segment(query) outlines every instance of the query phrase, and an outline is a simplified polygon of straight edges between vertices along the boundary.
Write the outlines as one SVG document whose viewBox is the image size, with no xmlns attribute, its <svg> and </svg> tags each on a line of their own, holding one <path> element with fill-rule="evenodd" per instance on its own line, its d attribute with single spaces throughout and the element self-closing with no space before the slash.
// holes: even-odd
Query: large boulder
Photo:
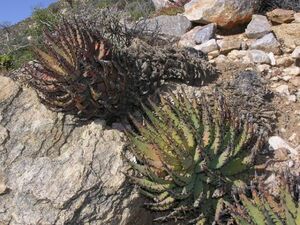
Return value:
<svg viewBox="0 0 300 225">
<path fill-rule="evenodd" d="M 191 29 L 192 25 L 190 21 L 184 16 L 169 16 L 164 15 L 149 19 L 145 22 L 145 28 L 150 31 L 153 31 L 157 32 L 162 35 L 177 37 L 181 37 L 184 34 Z"/>
<path fill-rule="evenodd" d="M 0 203 L 0 225 L 22 225 L 33 224 L 54 225 L 75 224 L 104 225 L 131 224 L 152 224 L 152 219 L 149 213 L 142 207 L 143 201 L 127 181 L 123 173 L 128 169 L 122 159 L 122 152 L 125 143 L 123 134 L 119 130 L 106 129 L 104 121 L 96 121 L 83 124 L 74 121 L 72 117 L 50 111 L 40 104 L 35 92 L 30 89 L 20 87 L 10 79 L 0 76 Z"/>
<path fill-rule="evenodd" d="M 185 10 L 185 15 L 190 21 L 202 23 L 206 24 L 211 23 L 216 23 L 218 26 L 229 29 L 248 22 L 251 20 L 253 14 L 258 6 L 257 0 L 197 0 L 193 0 L 184 6 Z"/>
</svg>

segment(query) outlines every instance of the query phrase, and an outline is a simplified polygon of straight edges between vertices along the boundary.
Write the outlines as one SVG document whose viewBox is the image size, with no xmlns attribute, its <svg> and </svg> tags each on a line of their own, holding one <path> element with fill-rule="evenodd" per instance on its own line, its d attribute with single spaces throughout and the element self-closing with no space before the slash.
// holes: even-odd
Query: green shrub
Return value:
<svg viewBox="0 0 300 225">
<path fill-rule="evenodd" d="M 10 55 L 9 55 L 3 54 L 5 55 L 0 55 L 0 71 L 3 70 L 8 70 L 12 68 L 13 66 L 13 57 Z"/>
<path fill-rule="evenodd" d="M 11 57 L 13 57 L 14 60 L 13 67 L 15 69 L 19 68 L 30 61 L 32 61 L 34 59 L 34 55 L 33 52 L 29 46 L 27 47 L 21 48 L 10 53 Z"/>
</svg>

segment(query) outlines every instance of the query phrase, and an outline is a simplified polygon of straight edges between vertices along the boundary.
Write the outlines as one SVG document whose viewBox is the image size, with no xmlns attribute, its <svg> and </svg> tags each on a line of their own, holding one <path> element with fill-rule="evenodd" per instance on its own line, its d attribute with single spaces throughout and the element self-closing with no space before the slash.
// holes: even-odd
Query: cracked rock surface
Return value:
<svg viewBox="0 0 300 225">
<path fill-rule="evenodd" d="M 125 224 L 152 224 L 152 218 L 142 206 L 143 201 L 132 187 L 126 183 L 126 179 L 123 174 L 127 167 L 122 163 L 121 152 L 125 146 L 122 133 L 116 130 L 104 129 L 104 121 L 95 121 L 82 125 L 75 124 L 71 116 L 67 116 L 47 110 L 44 106 L 40 104 L 35 94 L 31 89 L 23 88 L 9 78 L 0 76 L 0 224 L 21 225 L 52 224 Z"/>
</svg>

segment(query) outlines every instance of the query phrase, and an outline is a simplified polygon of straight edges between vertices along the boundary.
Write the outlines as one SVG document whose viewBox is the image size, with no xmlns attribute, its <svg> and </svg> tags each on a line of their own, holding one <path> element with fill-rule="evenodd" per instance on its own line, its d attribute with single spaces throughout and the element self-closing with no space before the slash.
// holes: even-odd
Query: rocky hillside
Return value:
<svg viewBox="0 0 300 225">
<path fill-rule="evenodd" d="M 24 83 L 24 68 L 13 72 L 1 71 L 0 84 L 0 225 L 11 225 L 60 225 L 64 224 L 117 225 L 188 224 L 212 224 L 203 221 L 201 215 L 197 219 L 183 218 L 195 209 L 173 217 L 180 207 L 171 208 L 170 220 L 166 221 L 165 212 L 156 212 L 170 203 L 164 200 L 163 194 L 153 199 L 158 203 L 162 197 L 162 204 L 154 211 L 148 209 L 151 204 L 138 190 L 151 186 L 150 190 L 159 192 L 165 182 L 156 187 L 153 182 L 162 179 L 154 176 L 162 176 L 174 168 L 154 175 L 140 169 L 140 176 L 155 178 L 152 183 L 133 185 L 131 167 L 123 157 L 130 143 L 124 132 L 124 125 L 129 129 L 134 124 L 118 120 L 108 124 L 104 119 L 79 120 L 76 116 L 60 112 L 54 112 L 42 104 L 33 86 Z M 193 61 L 202 60 L 214 67 L 209 71 L 218 71 L 218 78 L 204 84 L 185 84 L 169 82 L 155 91 L 165 95 L 166 86 L 177 94 L 184 90 L 191 101 L 205 93 L 209 96 L 217 88 L 224 96 L 230 107 L 243 118 L 252 113 L 251 122 L 257 123 L 257 127 L 264 127 L 266 141 L 257 154 L 256 174 L 260 175 L 264 186 L 270 193 L 278 196 L 278 188 L 282 173 L 299 178 L 300 172 L 300 10 L 291 10 L 291 5 L 280 4 L 262 7 L 261 2 L 256 0 L 201 0 L 181 1 L 153 0 L 157 13 L 143 23 L 147 31 L 158 32 L 160 39 L 147 52 L 137 40 L 130 46 L 121 49 L 130 56 L 131 51 L 140 50 L 136 55 L 145 57 L 134 62 L 136 66 L 141 60 L 143 66 L 134 73 L 140 76 L 147 74 L 150 66 L 146 62 L 153 60 L 151 51 L 159 54 L 158 46 L 174 48 L 168 51 L 168 59 L 155 61 L 156 65 L 167 74 L 178 64 L 184 73 L 190 62 L 181 62 L 184 49 L 188 49 Z M 225 215 L 219 211 L 213 219 L 229 224 L 234 222 L 229 219 L 228 211 L 223 207 Z M 103 64 L 114 66 L 109 51 L 97 56 Z M 169 192 L 180 203 L 190 193 L 186 190 L 181 193 Z M 220 186 L 214 193 L 212 200 L 228 194 Z M 133 162 L 155 165 L 159 168 L 155 163 L 128 155 Z M 188 179 L 179 173 L 176 182 L 171 184 L 175 186 Z M 26 30 L 28 20 L 17 25 L 12 29 Z M 296 196 L 300 189 L 299 181 L 290 184 L 294 187 Z M 181 12 L 173 16 L 173 8 L 180 8 Z M 199 189 L 193 186 L 189 188 L 196 193 Z M 205 170 L 206 165 L 199 165 L 199 170 Z M 183 64 L 173 63 L 174 57 Z M 144 128 L 144 121 L 136 127 Z M 167 183 L 170 182 L 170 176 L 165 176 Z M 171 70 L 168 66 L 171 60 L 173 64 Z M 85 72 L 83 78 L 92 76 Z M 223 177 L 217 177 L 218 182 L 222 182 Z M 161 218 L 160 222 L 155 222 L 155 218 Z M 130 57 L 123 57 L 123 63 Z M 140 114 L 132 112 L 139 119 Z M 193 207 L 196 201 L 188 204 Z M 170 128 L 177 127 L 169 123 Z M 150 133 L 155 133 L 157 126 Z M 196 140 L 200 146 L 202 141 Z M 114 69 L 109 75 L 118 70 Z M 247 176 L 251 173 L 249 169 Z M 147 57 L 148 61 L 143 61 Z"/>
</svg>

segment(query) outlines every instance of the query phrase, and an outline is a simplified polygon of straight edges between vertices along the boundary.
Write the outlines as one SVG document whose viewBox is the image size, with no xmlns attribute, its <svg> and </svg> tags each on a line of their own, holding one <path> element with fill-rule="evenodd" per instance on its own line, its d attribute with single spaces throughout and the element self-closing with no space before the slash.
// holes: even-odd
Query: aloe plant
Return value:
<svg viewBox="0 0 300 225">
<path fill-rule="evenodd" d="M 184 91 L 177 97 L 170 91 L 170 98 L 161 97 L 161 106 L 156 105 L 150 101 L 151 109 L 143 104 L 143 111 L 146 119 L 142 122 L 131 115 L 131 120 L 136 127 L 136 131 L 126 131 L 127 135 L 131 144 L 129 148 L 137 159 L 137 163 L 129 162 L 132 167 L 140 175 L 130 175 L 130 180 L 139 186 L 142 193 L 153 201 L 146 205 L 151 209 L 157 211 L 170 211 L 166 215 L 156 220 L 178 219 L 193 216 L 189 223 L 208 224 L 217 218 L 222 207 L 222 201 L 230 198 L 229 193 L 233 186 L 243 186 L 243 180 L 249 176 L 254 161 L 256 153 L 260 148 L 264 141 L 260 131 L 255 128 L 251 121 L 251 116 L 240 118 L 227 107 L 222 96 L 218 94 L 215 95 L 215 100 L 214 104 L 209 104 L 203 95 L 199 100 L 195 97 L 190 101 Z"/>
<path fill-rule="evenodd" d="M 31 78 L 30 83 L 37 91 L 42 102 L 51 109 L 77 115 L 84 118 L 99 117 L 106 119 L 124 116 L 137 103 L 137 99 L 143 98 L 152 93 L 165 81 L 176 80 L 187 83 L 199 82 L 200 83 L 216 78 L 217 72 L 205 59 L 201 58 L 201 52 L 193 52 L 186 50 L 175 50 L 171 48 L 156 48 L 140 40 L 130 39 L 126 45 L 116 43 L 116 40 L 123 40 L 122 34 L 115 33 L 111 38 L 109 34 L 103 34 L 93 26 L 81 21 L 66 21 L 45 31 L 43 47 L 33 46 L 39 63 L 27 65 L 27 73 Z"/>
<path fill-rule="evenodd" d="M 300 208 L 299 204 L 293 198 L 289 188 L 286 185 L 280 189 L 280 195 L 278 200 L 273 196 L 270 193 L 266 188 L 259 188 L 259 191 L 252 187 L 251 194 L 253 196 L 249 197 L 242 193 L 239 196 L 240 201 L 233 207 L 231 207 L 231 213 L 237 224 L 244 225 L 300 225 Z"/>
</svg>

